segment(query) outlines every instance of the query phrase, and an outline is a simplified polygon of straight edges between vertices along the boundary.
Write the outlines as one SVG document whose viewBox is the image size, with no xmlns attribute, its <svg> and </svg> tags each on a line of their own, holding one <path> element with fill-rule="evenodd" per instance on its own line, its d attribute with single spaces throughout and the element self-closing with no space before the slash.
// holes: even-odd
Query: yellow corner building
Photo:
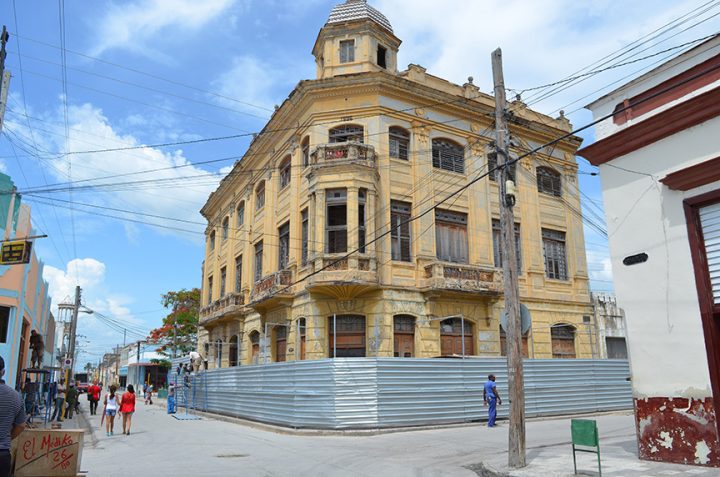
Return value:
<svg viewBox="0 0 720 477">
<path fill-rule="evenodd" d="M 397 55 L 400 43 L 386 17 L 363 0 L 349 0 L 333 8 L 313 47 L 318 79 L 300 81 L 200 211 L 207 221 L 199 348 L 212 368 L 303 359 L 310 360 L 337 357 L 378 357 L 503 356 L 504 336 L 500 324 L 503 304 L 497 183 L 484 173 L 494 168 L 494 98 L 474 85 L 471 78 L 462 87 L 432 75 L 416 64 L 398 72 Z M 513 172 L 517 188 L 516 237 L 519 253 L 521 301 L 531 312 L 532 327 L 523 337 L 524 354 L 532 358 L 591 358 L 596 352 L 575 158 L 581 139 L 573 136 L 520 161 Z M 509 104 L 512 153 L 518 155 L 572 131 L 565 117 L 554 119 L 528 109 L 519 99 Z M 449 196 L 470 183 L 460 194 Z"/>
</svg>

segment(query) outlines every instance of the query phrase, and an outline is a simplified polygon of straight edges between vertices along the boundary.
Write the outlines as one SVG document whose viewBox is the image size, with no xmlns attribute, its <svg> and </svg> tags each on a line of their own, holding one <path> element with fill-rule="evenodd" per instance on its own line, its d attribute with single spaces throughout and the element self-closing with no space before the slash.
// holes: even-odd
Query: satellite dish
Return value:
<svg viewBox="0 0 720 477">
<path fill-rule="evenodd" d="M 528 308 L 524 304 L 520 304 L 521 322 L 521 333 L 524 334 L 530 330 L 532 322 L 531 321 L 531 314 Z M 507 333 L 508 329 L 508 321 L 507 312 L 503 311 L 500 320 L 500 324 L 503 330 Z"/>
</svg>

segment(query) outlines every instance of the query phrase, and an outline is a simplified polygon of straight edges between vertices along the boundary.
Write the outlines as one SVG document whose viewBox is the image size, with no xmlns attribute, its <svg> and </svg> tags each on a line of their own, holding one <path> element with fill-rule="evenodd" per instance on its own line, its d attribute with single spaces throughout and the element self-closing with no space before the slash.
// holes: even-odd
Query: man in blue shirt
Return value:
<svg viewBox="0 0 720 477">
<path fill-rule="evenodd" d="M 488 381 L 484 384 L 483 397 L 485 405 L 489 406 L 488 411 L 488 427 L 495 427 L 495 423 L 497 415 L 497 406 L 503 403 L 497 391 L 494 374 L 490 374 L 488 377 Z"/>
<path fill-rule="evenodd" d="M 11 465 L 10 449 L 11 445 L 11 440 L 18 436 L 25 429 L 26 417 L 20 395 L 13 389 L 5 384 L 1 379 L 5 371 L 4 367 L 5 365 L 3 358 L 0 356 L 0 477 L 6 477 L 10 475 Z"/>
</svg>

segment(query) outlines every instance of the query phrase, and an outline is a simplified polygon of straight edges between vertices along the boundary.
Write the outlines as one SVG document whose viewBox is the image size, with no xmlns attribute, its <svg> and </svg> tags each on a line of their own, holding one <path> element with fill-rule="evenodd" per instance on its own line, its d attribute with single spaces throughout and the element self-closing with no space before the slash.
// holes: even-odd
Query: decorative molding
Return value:
<svg viewBox="0 0 720 477">
<path fill-rule="evenodd" d="M 701 94 L 598 141 L 578 151 L 577 155 L 584 157 L 592 164 L 596 166 L 606 163 L 616 158 L 630 153 L 687 129 L 714 118 L 720 115 L 720 86 L 705 93 Z"/>
<path fill-rule="evenodd" d="M 659 181 L 663 183 L 669 188 L 673 190 L 686 191 L 720 180 L 720 156 L 715 158 L 684 168 L 669 174 Z"/>
</svg>

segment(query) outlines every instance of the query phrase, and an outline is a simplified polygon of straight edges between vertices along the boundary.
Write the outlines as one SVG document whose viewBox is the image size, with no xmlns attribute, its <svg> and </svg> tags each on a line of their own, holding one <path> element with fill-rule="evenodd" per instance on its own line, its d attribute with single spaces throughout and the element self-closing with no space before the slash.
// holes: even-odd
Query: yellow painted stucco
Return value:
<svg viewBox="0 0 720 477">
<path fill-rule="evenodd" d="M 412 216 L 418 216 L 487 170 L 493 135 L 494 98 L 470 83 L 460 86 L 431 75 L 418 65 L 397 72 L 397 50 L 401 41 L 375 21 L 364 19 L 325 25 L 314 48 L 319 78 L 300 82 L 201 209 L 208 222 L 203 278 L 202 338 L 199 347 L 212 367 L 230 365 L 230 342 L 238 343 L 240 364 L 252 364 L 251 332 L 268 333 L 268 362 L 277 359 L 274 343 L 278 326 L 287 326 L 287 360 L 297 359 L 297 319 L 306 318 L 306 360 L 330 357 L 328 321 L 333 314 L 360 314 L 366 319 L 366 356 L 393 356 L 393 315 L 412 315 L 416 320 L 414 339 L 415 357 L 433 357 L 441 354 L 439 317 L 461 315 L 472 325 L 474 355 L 497 357 L 500 353 L 499 319 L 502 311 L 502 271 L 494 265 L 492 220 L 499 217 L 497 184 L 485 176 L 443 204 L 442 208 L 467 214 L 468 264 L 438 262 L 433 211 L 411 222 L 411 262 L 392 261 L 389 235 L 391 199 L 412 203 Z M 521 300 L 532 312 L 533 323 L 528 345 L 530 357 L 552 358 L 551 328 L 559 324 L 574 325 L 576 357 L 593 357 L 594 344 L 583 316 L 592 314 L 588 289 L 588 274 L 579 201 L 575 152 L 581 140 L 573 136 L 522 160 L 517 167 L 516 221 L 520 224 L 522 264 L 519 281 Z M 325 254 L 326 190 L 337 188 L 347 190 L 348 251 L 358 248 L 358 207 L 360 190 L 366 191 L 366 250 L 335 264 L 344 254 Z M 529 110 L 521 101 L 509 104 L 513 114 L 510 125 L 515 155 L 568 133 L 572 129 L 565 117 L 554 119 Z M 549 228 L 566 233 L 567 281 L 546 278 L 541 229 Z M 432 139 L 447 138 L 465 147 L 465 170 L 463 174 L 433 167 Z M 562 175 L 562 198 L 538 192 L 535 175 L 537 166 L 550 166 Z M 345 124 L 362 126 L 364 145 L 351 143 L 328 145 L 328 129 Z M 408 161 L 390 157 L 388 130 L 393 125 L 410 132 Z M 279 271 L 279 227 L 290 222 L 289 262 L 283 273 Z M 308 210 L 308 264 L 301 262 L 301 213 Z M 339 63 L 339 41 L 350 39 L 355 40 L 354 62 Z M 262 280 L 253 280 L 255 244 L 263 240 Z M 290 184 L 280 188 L 281 163 L 289 156 L 291 162 Z M 386 69 L 377 65 L 378 44 L 387 49 Z M 237 291 L 235 265 L 237 257 L 242 256 L 242 278 Z M 264 182 L 265 206 L 257 206 L 256 190 Z M 311 164 L 304 164 L 302 143 L 308 138 Z M 226 280 L 223 297 L 219 288 L 224 267 Z M 237 215 L 241 202 L 245 206 L 242 224 Z M 208 295 L 210 277 L 213 281 L 212 297 Z"/>
</svg>

